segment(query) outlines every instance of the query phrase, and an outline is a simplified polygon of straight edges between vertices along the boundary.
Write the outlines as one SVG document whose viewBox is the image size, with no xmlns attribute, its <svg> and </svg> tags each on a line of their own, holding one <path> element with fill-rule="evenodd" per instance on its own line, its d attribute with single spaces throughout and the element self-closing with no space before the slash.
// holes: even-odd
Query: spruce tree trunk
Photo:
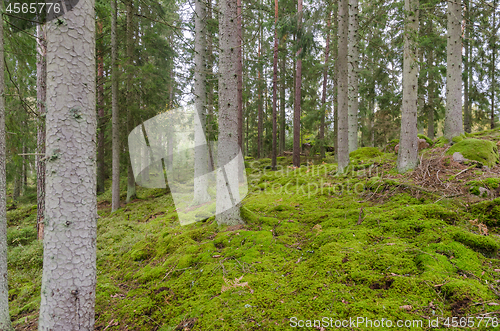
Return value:
<svg viewBox="0 0 500 331">
<path fill-rule="evenodd" d="M 238 166 L 231 166 L 227 164 L 238 155 L 239 151 L 238 138 L 236 134 L 238 127 L 237 117 L 238 107 L 236 98 L 237 92 L 237 48 L 238 44 L 237 25 L 237 5 L 235 1 L 229 0 L 220 0 L 219 5 L 220 14 L 219 17 L 219 47 L 220 51 L 219 62 L 219 125 L 218 148 L 218 162 L 219 168 L 217 176 L 216 220 L 219 225 L 234 225 L 243 223 L 240 214 L 239 205 L 234 205 L 233 201 L 239 201 L 238 180 Z"/>
<path fill-rule="evenodd" d="M 278 64 L 278 37 L 277 32 L 278 10 L 278 0 L 275 0 L 275 18 L 274 41 L 273 69 L 273 98 L 272 123 L 273 127 L 272 138 L 272 169 L 276 171 L 277 155 L 277 98 Z"/>
<path fill-rule="evenodd" d="M 295 90 L 294 113 L 294 118 L 293 123 L 294 127 L 293 136 L 293 165 L 296 167 L 300 167 L 300 153 L 301 149 L 300 132 L 301 99 L 302 65 L 302 48 L 299 48 L 296 54 L 296 69 Z M 302 0 L 298 0 L 298 30 L 300 31 L 302 23 L 302 6 L 303 8 Z M 299 37 L 297 39 L 297 44 L 300 45 L 301 41 Z"/>
<path fill-rule="evenodd" d="M 339 21 L 338 16 L 339 0 L 336 0 L 334 4 L 334 11 L 333 15 L 334 19 L 334 28 L 333 51 L 334 66 L 333 89 L 333 103 L 334 125 L 334 160 L 338 163 L 338 68 L 338 53 L 339 31 Z"/>
<path fill-rule="evenodd" d="M 349 0 L 348 13 L 349 11 L 348 46 L 348 58 L 349 62 L 348 67 L 348 125 L 349 131 L 348 144 L 349 152 L 356 150 L 358 145 L 358 117 L 357 119 L 359 105 L 358 94 L 358 64 L 359 60 L 358 41 L 358 31 L 359 27 L 358 16 L 359 11 L 358 8 L 358 0 Z"/>
<path fill-rule="evenodd" d="M 47 101 L 46 142 L 47 146 L 46 209 L 44 236 L 44 252 L 39 327 L 39 331 L 60 330 L 94 330 L 96 275 L 96 228 L 97 214 L 96 191 L 96 125 L 95 20 L 93 0 L 80 0 L 76 6 L 59 18 L 65 24 L 57 24 L 58 20 L 48 21 L 47 26 Z M 73 51 L 77 44 L 78 52 Z"/>
<path fill-rule="evenodd" d="M 214 140 L 213 128 L 214 96 L 214 83 L 213 64 L 215 60 L 213 53 L 213 38 L 210 29 L 206 32 L 207 44 L 207 61 L 206 65 L 207 71 L 207 118 L 206 124 L 207 130 L 207 141 L 209 144 L 209 171 L 214 171 L 214 164 L 213 155 L 210 143 L 211 140 Z M 212 15 L 212 0 L 207 0 L 207 19 L 211 21 L 213 16 Z"/>
<path fill-rule="evenodd" d="M 325 119 L 327 110 L 326 99 L 328 73 L 330 46 L 331 10 L 328 14 L 327 28 L 327 32 L 325 52 L 325 66 L 323 72 L 323 87 L 321 104 L 320 125 L 319 131 L 320 147 L 320 157 L 325 159 Z"/>
<path fill-rule="evenodd" d="M 262 25 L 260 22 L 259 42 L 258 49 L 258 77 L 257 81 L 258 97 L 258 121 L 257 126 L 258 124 L 257 145 L 257 158 L 261 158 L 263 155 L 262 147 L 263 145 L 263 103 L 262 96 L 263 92 L 262 90 L 261 73 L 262 69 L 261 54 L 262 27 Z"/>
<path fill-rule="evenodd" d="M 444 135 L 450 142 L 453 137 L 463 134 L 462 105 L 462 56 L 461 33 L 461 22 L 462 18 L 461 11 L 461 3 L 454 0 L 448 0 L 447 16 L 448 20 L 447 25 L 447 69 L 446 92 L 446 113 L 444 131 Z"/>
<path fill-rule="evenodd" d="M 428 55 L 428 69 L 429 67 L 428 82 L 429 99 L 428 106 L 428 124 L 427 135 L 430 139 L 434 139 L 435 134 L 434 133 L 435 130 L 434 125 L 434 117 L 436 94 L 436 90 L 434 72 L 434 56 L 433 49 L 431 48 Z"/>
<path fill-rule="evenodd" d="M 496 40 L 496 35 L 497 31 L 496 26 L 496 0 L 493 0 L 493 27 L 491 45 L 491 65 L 490 72 L 491 77 L 490 79 L 491 97 L 490 106 L 491 104 L 490 125 L 490 129 L 495 129 L 495 97 L 496 81 L 495 77 L 496 65 L 495 60 L 496 62 L 496 47 L 497 49 Z"/>
<path fill-rule="evenodd" d="M 470 25 L 469 16 L 469 11 L 470 9 L 468 0 L 465 0 L 464 3 L 465 7 L 464 38 L 463 42 L 465 50 L 464 59 L 464 121 L 464 128 L 465 132 L 470 133 L 472 124 L 471 121 L 471 111 L 469 101 L 469 81 L 470 77 L 469 72 L 469 49 L 470 47 L 469 42 L 470 30 L 469 23 Z"/>
<path fill-rule="evenodd" d="M 417 166 L 418 162 L 417 116 L 418 100 L 417 102 L 418 84 L 418 66 L 416 60 L 418 55 L 417 52 L 418 46 L 417 42 L 418 26 L 418 0 L 405 0 L 405 18 L 404 47 L 403 70 L 403 93 L 401 125 L 400 141 L 397 162 L 397 168 L 399 173 L 403 173 L 407 171 L 412 170 Z"/>
<path fill-rule="evenodd" d="M 117 51 L 116 35 L 117 13 L 117 7 L 116 0 L 111 0 L 111 73 L 112 79 L 111 84 L 112 92 L 112 211 L 117 211 L 120 207 L 120 141 L 119 122 L 118 99 L 118 84 Z"/>
<path fill-rule="evenodd" d="M 206 120 L 206 50 L 206 35 L 207 30 L 206 23 L 206 8 L 204 0 L 195 0 L 195 50 L 194 55 L 195 65 L 194 84 L 195 106 L 199 121 L 194 121 L 200 125 L 195 125 L 194 130 L 195 151 L 194 156 L 194 196 L 192 204 L 197 206 L 211 200 L 207 190 L 208 186 L 207 178 L 203 175 L 208 173 L 208 155 L 207 144 L 205 136 Z"/>
<path fill-rule="evenodd" d="M 285 137 L 286 139 L 285 127 L 286 123 L 285 114 L 285 99 L 286 77 L 286 46 L 283 44 L 282 51 L 283 54 L 280 62 L 281 66 L 280 71 L 280 131 L 279 138 L 280 154 L 282 155 L 285 150 L 286 146 L 286 142 Z M 282 38 L 281 44 L 285 42 Z"/>
<path fill-rule="evenodd" d="M 338 72 L 338 108 L 337 112 L 338 116 L 337 123 L 337 151 L 338 173 L 343 173 L 348 165 L 349 164 L 348 125 L 348 0 L 339 0 L 338 15 L 338 58 L 337 62 Z"/>
<path fill-rule="evenodd" d="M 5 102 L 4 95 L 5 91 L 4 70 L 4 60 L 0 61 L 0 330 L 11 331 L 12 329 L 9 313 L 8 296 L 7 255 L 7 228 L 6 205 L 6 142 L 5 119 Z M 4 58 L 4 43 L 3 24 L 0 24 L 0 59 Z"/>
<path fill-rule="evenodd" d="M 42 241 L 44 229 L 45 195 L 45 139 L 46 94 L 46 81 L 47 77 L 46 56 L 46 42 L 45 25 L 37 25 L 37 101 L 38 114 L 37 137 L 37 153 L 36 157 L 37 161 L 37 219 L 36 223 L 37 229 L 37 239 Z"/>
<path fill-rule="evenodd" d="M 133 108 L 134 103 L 132 89 L 133 91 L 132 80 L 133 77 L 132 72 L 134 49 L 134 41 L 133 37 L 134 33 L 133 22 L 133 0 L 126 0 L 126 22 L 127 30 L 126 35 L 127 69 L 127 81 L 126 85 L 127 89 L 126 94 L 126 107 L 128 108 L 127 115 L 127 135 L 134 129 Z M 127 189 L 127 196 L 126 201 L 127 203 L 136 198 L 136 185 L 130 158 L 130 154 L 127 160 L 128 166 Z"/>
<path fill-rule="evenodd" d="M 103 52 L 102 48 L 98 50 L 97 62 L 98 60 L 97 77 L 98 75 L 97 82 L 98 87 L 97 90 L 98 116 L 98 134 L 97 141 L 98 139 L 97 171 L 97 193 L 103 193 L 105 189 L 104 185 L 105 181 L 105 164 L 104 155 L 105 151 L 104 130 L 105 126 L 104 105 L 104 67 Z M 98 33 L 102 35 L 102 23 L 98 21 Z"/>
<path fill-rule="evenodd" d="M 243 74 L 242 51 L 243 42 L 242 33 L 242 5 L 241 0 L 237 0 L 237 39 L 238 43 L 237 54 L 237 91 L 238 113 L 238 144 L 243 151 Z"/>
</svg>

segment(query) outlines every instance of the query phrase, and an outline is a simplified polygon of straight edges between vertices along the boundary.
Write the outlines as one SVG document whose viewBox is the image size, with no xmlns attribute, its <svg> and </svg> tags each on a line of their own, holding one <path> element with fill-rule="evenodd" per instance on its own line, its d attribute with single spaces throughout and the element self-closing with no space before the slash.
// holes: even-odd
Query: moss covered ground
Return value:
<svg viewBox="0 0 500 331">
<path fill-rule="evenodd" d="M 290 158 L 280 157 L 278 171 L 269 170 L 270 160 L 246 158 L 249 193 L 240 209 L 247 224 L 235 227 L 218 227 L 214 218 L 186 226 L 180 226 L 171 196 L 163 189 L 138 189 L 138 198 L 111 214 L 109 190 L 97 198 L 99 205 L 97 267 L 96 330 L 293 330 L 293 323 L 302 320 L 309 330 L 321 330 L 312 320 L 347 320 L 361 317 L 372 320 L 417 321 L 410 327 L 381 327 L 375 329 L 430 330 L 430 321 L 440 320 L 437 330 L 465 328 L 445 328 L 446 319 L 471 317 L 475 324 L 468 330 L 491 330 L 493 319 L 487 327 L 485 317 L 498 318 L 500 309 L 500 270 L 498 229 L 500 218 L 500 199 L 494 189 L 500 166 L 496 165 L 487 173 L 474 168 L 455 175 L 467 167 L 453 164 L 440 148 L 421 153 L 421 167 L 411 174 L 399 175 L 395 170 L 396 155 L 371 148 L 363 148 L 351 154 L 350 172 L 338 176 L 330 155 L 326 160 L 310 158 L 300 169 L 293 169 Z M 36 239 L 34 224 L 36 209 L 33 200 L 9 205 L 8 220 L 10 307 L 16 330 L 36 330 L 39 303 L 43 246 Z M 477 196 L 469 192 L 475 181 L 489 186 L 495 195 L 487 198 Z M 343 329 L 371 330 L 369 323 Z"/>
</svg>

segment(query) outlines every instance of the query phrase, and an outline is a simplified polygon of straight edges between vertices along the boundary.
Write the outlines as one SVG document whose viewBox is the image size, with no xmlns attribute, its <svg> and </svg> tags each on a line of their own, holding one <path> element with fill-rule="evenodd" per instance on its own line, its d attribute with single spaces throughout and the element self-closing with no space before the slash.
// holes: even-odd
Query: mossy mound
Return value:
<svg viewBox="0 0 500 331">
<path fill-rule="evenodd" d="M 500 185 L 500 178 L 485 178 L 487 179 L 469 181 L 466 185 L 469 186 L 469 192 L 476 195 L 480 195 L 480 191 L 479 188 L 482 187 L 487 188 L 485 189 L 493 190 L 497 189 Z"/>
<path fill-rule="evenodd" d="M 452 146 L 446 153 L 448 155 L 452 155 L 456 152 L 460 152 L 465 158 L 479 162 L 490 167 L 494 166 L 495 164 L 499 162 L 499 156 L 497 146 L 492 141 L 484 140 L 473 138 L 464 139 L 457 143 Z"/>
<path fill-rule="evenodd" d="M 383 154 L 378 148 L 372 147 L 363 147 L 354 151 L 349 154 L 350 158 L 357 159 L 370 159 L 375 157 L 382 156 Z"/>
<path fill-rule="evenodd" d="M 434 141 L 434 147 L 445 147 L 443 146 L 449 143 L 449 141 L 443 136 L 441 137 L 440 137 Z"/>
<path fill-rule="evenodd" d="M 471 208 L 470 213 L 482 223 L 490 227 L 496 227 L 500 226 L 500 198 L 489 201 L 484 201 L 480 203 L 474 204 Z"/>
<path fill-rule="evenodd" d="M 418 138 L 426 140 L 426 142 L 430 145 L 428 146 L 432 146 L 435 143 L 430 138 L 422 134 L 418 134 Z"/>
<path fill-rule="evenodd" d="M 453 143 L 455 144 L 460 142 L 465 139 L 467 139 L 467 136 L 465 134 L 461 134 L 461 135 L 453 137 L 452 140 Z"/>
</svg>

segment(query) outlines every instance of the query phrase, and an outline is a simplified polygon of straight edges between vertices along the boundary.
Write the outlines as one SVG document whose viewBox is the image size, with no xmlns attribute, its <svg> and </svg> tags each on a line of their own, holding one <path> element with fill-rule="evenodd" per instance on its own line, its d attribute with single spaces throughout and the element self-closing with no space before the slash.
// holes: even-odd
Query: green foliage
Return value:
<svg viewBox="0 0 500 331">
<path fill-rule="evenodd" d="M 468 159 L 477 161 L 489 167 L 493 166 L 497 163 L 499 163 L 499 156 L 497 147 L 494 142 L 488 140 L 484 140 L 473 138 L 467 138 L 469 139 L 464 139 L 457 143 L 452 146 L 446 153 L 448 155 L 452 155 L 456 152 L 460 152 L 464 157 Z"/>
<path fill-rule="evenodd" d="M 349 154 L 350 158 L 355 159 L 369 159 L 377 157 L 383 155 L 383 154 L 378 148 L 372 147 L 362 147 L 354 151 Z"/>
</svg>

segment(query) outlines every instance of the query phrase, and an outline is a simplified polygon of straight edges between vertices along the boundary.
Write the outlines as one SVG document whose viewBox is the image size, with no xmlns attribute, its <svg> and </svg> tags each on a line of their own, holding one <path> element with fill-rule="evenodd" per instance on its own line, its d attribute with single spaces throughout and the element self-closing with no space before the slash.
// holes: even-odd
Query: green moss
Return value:
<svg viewBox="0 0 500 331">
<path fill-rule="evenodd" d="M 449 143 L 448 139 L 447 139 L 443 136 L 440 137 L 434 141 L 434 147 L 442 147 L 447 144 Z"/>
<path fill-rule="evenodd" d="M 383 155 L 383 154 L 378 148 L 372 147 L 362 147 L 354 151 L 349 154 L 350 158 L 355 159 L 369 159 L 377 157 Z"/>
<path fill-rule="evenodd" d="M 471 217 L 472 219 L 477 218 L 479 222 L 483 223 L 489 227 L 496 227 L 500 226 L 500 197 L 490 201 L 485 201 L 472 205 L 470 209 Z"/>
<path fill-rule="evenodd" d="M 453 143 L 455 144 L 460 142 L 465 139 L 466 139 L 468 138 L 464 135 L 466 134 L 461 134 L 461 135 L 453 137 L 452 140 Z"/>
<path fill-rule="evenodd" d="M 484 236 L 478 235 L 465 231 L 461 230 L 462 231 L 456 231 L 453 237 L 457 241 L 468 246 L 473 249 L 488 254 L 495 254 L 500 247 L 500 243 L 496 240 L 495 240 L 488 236 Z"/>
<path fill-rule="evenodd" d="M 426 142 L 430 145 L 428 146 L 432 146 L 435 143 L 430 138 L 422 134 L 418 134 L 418 138 L 426 140 Z"/>
<path fill-rule="evenodd" d="M 446 153 L 448 155 L 452 155 L 456 152 L 460 152 L 465 158 L 477 161 L 481 163 L 490 167 L 494 166 L 495 164 L 499 162 L 499 156 L 497 146 L 493 142 L 486 140 L 482 140 L 474 138 L 468 138 L 470 139 L 465 139 L 453 145 Z"/>
</svg>

